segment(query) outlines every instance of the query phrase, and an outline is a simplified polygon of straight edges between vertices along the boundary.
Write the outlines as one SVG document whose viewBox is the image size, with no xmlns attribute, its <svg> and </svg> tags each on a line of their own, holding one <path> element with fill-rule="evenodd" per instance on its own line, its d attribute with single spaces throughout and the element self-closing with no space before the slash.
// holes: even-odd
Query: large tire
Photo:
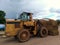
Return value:
<svg viewBox="0 0 60 45">
<path fill-rule="evenodd" d="M 21 30 L 18 34 L 17 36 L 19 41 L 20 42 L 24 42 L 29 40 L 30 38 L 30 32 L 28 30 L 24 29 L 25 30 Z"/>
<path fill-rule="evenodd" d="M 48 36 L 48 32 L 47 28 L 43 27 L 42 26 L 39 32 L 40 37 L 44 37 Z"/>
</svg>

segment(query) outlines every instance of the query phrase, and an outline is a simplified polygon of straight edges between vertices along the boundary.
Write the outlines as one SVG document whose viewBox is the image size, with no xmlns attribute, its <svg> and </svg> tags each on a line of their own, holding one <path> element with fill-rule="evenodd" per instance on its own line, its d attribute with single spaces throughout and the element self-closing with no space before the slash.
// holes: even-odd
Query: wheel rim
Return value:
<svg viewBox="0 0 60 45">
<path fill-rule="evenodd" d="M 25 41 L 26 40 L 29 38 L 28 32 L 25 31 L 21 33 L 20 36 L 21 40 Z"/>
<path fill-rule="evenodd" d="M 45 29 L 43 29 L 42 34 L 45 35 L 47 34 L 45 33 L 47 33 Z"/>
</svg>

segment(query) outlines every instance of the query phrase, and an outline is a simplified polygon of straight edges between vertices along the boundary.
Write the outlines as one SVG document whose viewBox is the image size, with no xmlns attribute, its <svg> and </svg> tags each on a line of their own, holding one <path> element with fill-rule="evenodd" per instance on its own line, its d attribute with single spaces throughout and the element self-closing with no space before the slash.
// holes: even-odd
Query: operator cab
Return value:
<svg viewBox="0 0 60 45">
<path fill-rule="evenodd" d="M 22 20 L 23 21 L 31 21 L 32 19 L 32 13 L 23 12 L 19 17 L 18 19 Z"/>
</svg>

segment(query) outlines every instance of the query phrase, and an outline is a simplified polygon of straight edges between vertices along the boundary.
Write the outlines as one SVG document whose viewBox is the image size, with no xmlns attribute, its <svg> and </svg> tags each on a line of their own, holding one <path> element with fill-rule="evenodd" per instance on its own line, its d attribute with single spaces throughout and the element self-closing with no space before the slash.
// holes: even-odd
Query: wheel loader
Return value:
<svg viewBox="0 0 60 45">
<path fill-rule="evenodd" d="M 5 30 L 5 34 L 7 37 L 14 37 L 17 38 L 19 42 L 25 42 L 25 41 L 28 41 L 31 38 L 31 36 L 37 36 L 38 35 L 39 37 L 45 37 L 48 36 L 49 33 L 49 29 L 48 26 L 43 24 L 45 22 L 38 19 L 38 20 L 36 20 L 32 18 L 32 13 L 24 12 L 19 17 L 18 19 L 8 20 L 8 19 L 6 19 L 6 30 Z M 49 26 L 53 28 L 52 26 Z M 50 24 L 47 24 L 50 25 Z M 46 22 L 46 21 L 45 21 Z"/>
</svg>

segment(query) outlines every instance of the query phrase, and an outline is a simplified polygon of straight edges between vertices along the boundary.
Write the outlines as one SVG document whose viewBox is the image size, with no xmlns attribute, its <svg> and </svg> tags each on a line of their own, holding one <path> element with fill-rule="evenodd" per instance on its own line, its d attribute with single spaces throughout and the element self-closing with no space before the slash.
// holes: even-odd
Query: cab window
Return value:
<svg viewBox="0 0 60 45">
<path fill-rule="evenodd" d="M 19 17 L 21 17 L 21 20 L 25 21 L 30 19 L 29 15 L 25 14 L 23 14 Z"/>
</svg>

